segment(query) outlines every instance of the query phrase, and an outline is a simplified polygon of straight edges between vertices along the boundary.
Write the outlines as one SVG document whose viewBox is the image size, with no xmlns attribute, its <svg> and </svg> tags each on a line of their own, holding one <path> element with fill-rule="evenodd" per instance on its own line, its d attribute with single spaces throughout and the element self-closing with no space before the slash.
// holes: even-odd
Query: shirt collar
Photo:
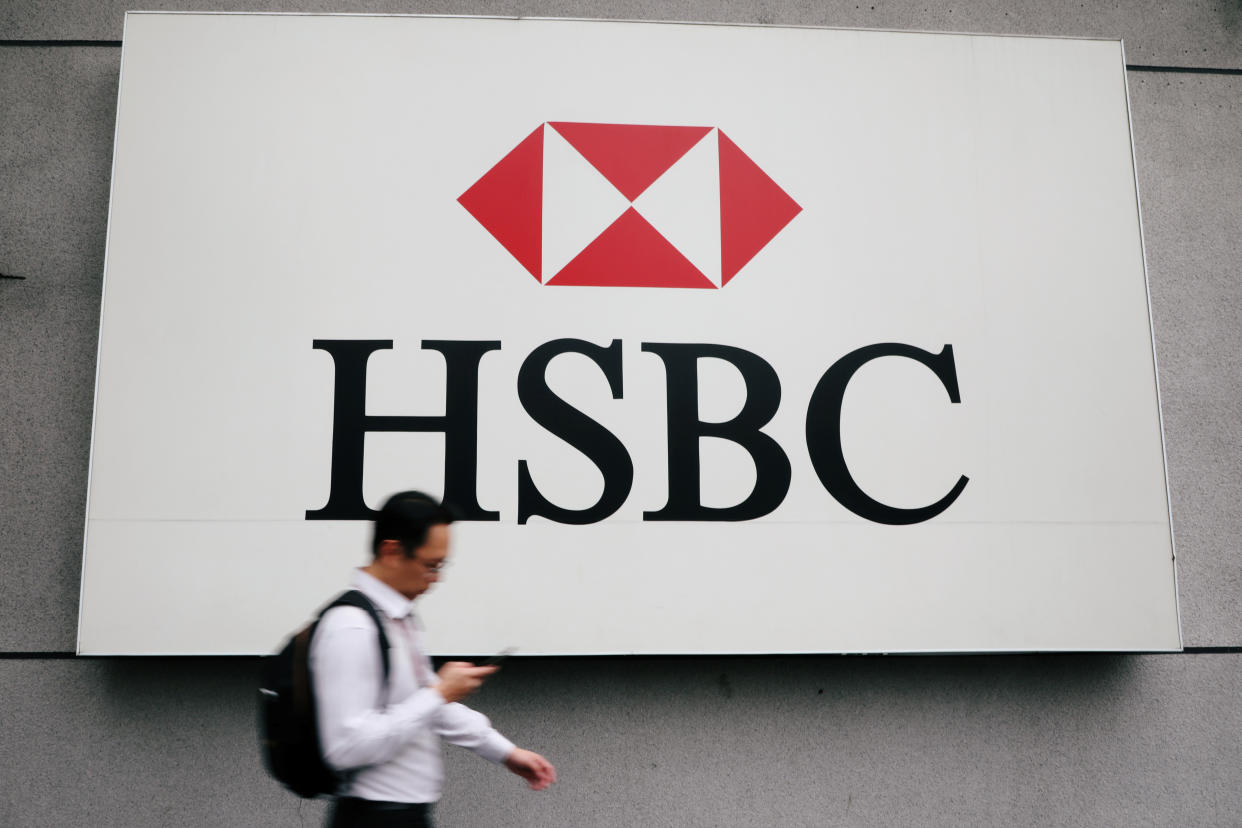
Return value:
<svg viewBox="0 0 1242 828">
<path fill-rule="evenodd" d="M 354 573 L 351 579 L 351 587 L 359 590 L 390 618 L 395 619 L 400 619 L 412 614 L 413 606 L 413 601 L 406 598 L 394 589 L 368 573 L 358 568 Z"/>
</svg>

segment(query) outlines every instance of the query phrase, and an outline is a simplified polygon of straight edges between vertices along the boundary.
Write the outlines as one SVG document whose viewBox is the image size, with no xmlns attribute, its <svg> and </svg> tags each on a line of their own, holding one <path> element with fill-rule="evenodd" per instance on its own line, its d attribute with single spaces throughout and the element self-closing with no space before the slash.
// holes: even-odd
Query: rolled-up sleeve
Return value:
<svg viewBox="0 0 1242 828">
<path fill-rule="evenodd" d="M 324 614 L 312 640 L 310 662 L 320 740 L 325 762 L 340 772 L 390 761 L 421 732 L 439 728 L 439 714 L 447 707 L 441 695 L 432 688 L 422 688 L 396 705 L 387 706 L 376 626 L 365 611 L 354 607 L 337 607 Z"/>
</svg>

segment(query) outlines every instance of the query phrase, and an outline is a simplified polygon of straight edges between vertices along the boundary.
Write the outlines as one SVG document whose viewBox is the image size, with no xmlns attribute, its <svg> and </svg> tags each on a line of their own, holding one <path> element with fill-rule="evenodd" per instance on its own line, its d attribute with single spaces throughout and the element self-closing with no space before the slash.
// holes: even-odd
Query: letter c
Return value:
<svg viewBox="0 0 1242 828">
<path fill-rule="evenodd" d="M 963 491 L 970 478 L 961 475 L 949 493 L 931 505 L 909 509 L 890 506 L 873 499 L 861 489 L 851 475 L 844 458 L 841 440 L 841 413 L 844 394 L 850 380 L 863 365 L 879 357 L 894 356 L 911 359 L 929 368 L 944 386 L 952 403 L 961 403 L 952 348 L 947 344 L 938 355 L 901 343 L 881 343 L 860 348 L 844 356 L 828 369 L 817 384 L 807 409 L 806 436 L 809 455 L 817 475 L 825 488 L 840 504 L 858 516 L 886 525 L 908 525 L 929 520 L 946 510 Z"/>
</svg>

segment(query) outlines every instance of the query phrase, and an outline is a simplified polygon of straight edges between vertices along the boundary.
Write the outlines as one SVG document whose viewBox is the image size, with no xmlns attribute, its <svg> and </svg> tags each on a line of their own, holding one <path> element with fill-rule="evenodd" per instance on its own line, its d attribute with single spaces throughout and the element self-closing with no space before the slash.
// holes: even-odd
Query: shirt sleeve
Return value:
<svg viewBox="0 0 1242 828">
<path fill-rule="evenodd" d="M 443 739 L 452 744 L 469 749 L 484 759 L 498 764 L 503 762 L 515 748 L 514 744 L 493 728 L 486 716 L 460 703 L 455 702 L 443 705 L 435 712 L 434 721 L 435 732 Z"/>
<path fill-rule="evenodd" d="M 420 689 L 402 702 L 385 708 L 382 696 L 385 691 L 376 628 L 366 611 L 353 607 L 336 607 L 324 614 L 313 637 L 309 656 L 321 745 L 326 763 L 339 772 L 390 761 L 420 732 L 435 726 L 438 712 L 446 706 L 442 696 L 432 688 Z"/>
</svg>

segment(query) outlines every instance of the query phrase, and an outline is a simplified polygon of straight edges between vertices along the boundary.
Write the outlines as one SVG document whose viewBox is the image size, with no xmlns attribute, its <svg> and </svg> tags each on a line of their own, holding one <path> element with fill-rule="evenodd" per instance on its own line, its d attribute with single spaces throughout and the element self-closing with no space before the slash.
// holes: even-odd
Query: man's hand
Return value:
<svg viewBox="0 0 1242 828">
<path fill-rule="evenodd" d="M 459 701 L 478 689 L 486 678 L 499 669 L 495 666 L 476 666 L 467 662 L 447 662 L 438 670 L 439 683 L 434 687 L 448 703 Z"/>
<path fill-rule="evenodd" d="M 552 764 L 542 756 L 531 751 L 515 748 L 504 761 L 505 767 L 528 782 L 530 788 L 537 791 L 546 789 L 556 782 L 556 771 Z"/>
</svg>

